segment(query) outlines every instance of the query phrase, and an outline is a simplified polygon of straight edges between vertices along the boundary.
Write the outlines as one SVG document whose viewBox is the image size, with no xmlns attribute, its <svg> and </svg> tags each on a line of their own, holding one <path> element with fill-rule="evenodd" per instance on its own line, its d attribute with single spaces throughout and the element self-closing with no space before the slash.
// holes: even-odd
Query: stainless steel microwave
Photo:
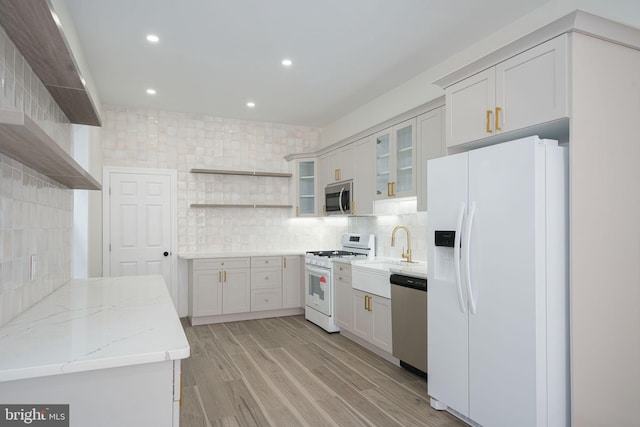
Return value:
<svg viewBox="0 0 640 427">
<path fill-rule="evenodd" d="M 325 206 L 327 215 L 350 215 L 352 210 L 353 190 L 353 180 L 349 180 L 330 184 L 325 188 Z"/>
</svg>

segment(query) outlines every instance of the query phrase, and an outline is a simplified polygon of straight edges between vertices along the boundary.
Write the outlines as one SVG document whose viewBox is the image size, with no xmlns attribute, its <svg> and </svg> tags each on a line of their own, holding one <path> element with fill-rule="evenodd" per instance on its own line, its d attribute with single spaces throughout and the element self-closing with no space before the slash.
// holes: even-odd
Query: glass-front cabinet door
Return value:
<svg viewBox="0 0 640 427">
<path fill-rule="evenodd" d="M 390 129 L 380 133 L 376 137 L 376 192 L 377 198 L 385 198 L 390 191 L 391 175 L 391 166 L 390 157 L 391 153 L 390 149 L 391 139 L 391 134 Z"/>
<path fill-rule="evenodd" d="M 415 187 L 415 163 L 416 159 L 414 147 L 415 147 L 415 118 L 394 127 L 395 145 L 395 170 L 396 174 L 393 192 L 394 196 L 400 197 L 414 195 L 416 194 Z"/>
<path fill-rule="evenodd" d="M 306 160 L 298 162 L 298 197 L 296 211 L 296 216 L 313 216 L 316 214 L 315 161 L 313 160 Z"/>
<path fill-rule="evenodd" d="M 383 199 L 412 196 L 416 196 L 416 187 L 415 164 L 416 160 L 415 151 L 415 119 L 411 119 L 379 133 L 375 136 L 376 140 L 376 199 Z"/>
</svg>

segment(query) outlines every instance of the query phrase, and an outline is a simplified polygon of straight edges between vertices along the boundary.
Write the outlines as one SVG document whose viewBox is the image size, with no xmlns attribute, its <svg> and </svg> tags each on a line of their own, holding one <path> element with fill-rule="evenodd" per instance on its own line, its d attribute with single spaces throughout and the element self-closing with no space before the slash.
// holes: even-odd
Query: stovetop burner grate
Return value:
<svg viewBox="0 0 640 427">
<path fill-rule="evenodd" d="M 362 256 L 366 256 L 366 254 L 359 253 L 355 252 L 340 250 L 328 250 L 326 251 L 307 251 L 306 253 L 316 256 L 332 258 L 335 257 L 340 257 L 355 256 L 353 257 Z"/>
</svg>

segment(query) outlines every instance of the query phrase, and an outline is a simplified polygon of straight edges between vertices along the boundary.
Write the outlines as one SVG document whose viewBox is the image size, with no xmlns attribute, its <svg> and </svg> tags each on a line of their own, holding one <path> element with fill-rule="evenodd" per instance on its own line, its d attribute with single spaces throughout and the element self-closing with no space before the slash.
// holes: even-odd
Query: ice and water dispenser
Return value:
<svg viewBox="0 0 640 427">
<path fill-rule="evenodd" d="M 455 246 L 455 231 L 445 231 L 435 230 L 435 243 L 434 258 L 435 264 L 432 268 L 435 279 L 446 280 L 455 280 L 454 248 Z"/>
</svg>

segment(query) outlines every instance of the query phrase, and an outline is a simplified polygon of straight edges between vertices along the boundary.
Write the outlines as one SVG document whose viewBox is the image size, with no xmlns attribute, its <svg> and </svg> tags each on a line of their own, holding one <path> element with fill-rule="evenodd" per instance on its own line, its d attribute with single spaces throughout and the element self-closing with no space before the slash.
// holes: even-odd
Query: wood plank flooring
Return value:
<svg viewBox="0 0 640 427">
<path fill-rule="evenodd" d="M 330 334 L 299 316 L 254 320 L 192 327 L 183 319 L 183 326 L 191 347 L 191 357 L 183 361 L 183 403 L 180 422 L 182 427 L 249 426 L 385 426 L 428 426 L 449 427 L 466 425 L 449 414 L 433 410 L 430 406 L 423 380 L 394 365 L 338 334 Z"/>
</svg>

